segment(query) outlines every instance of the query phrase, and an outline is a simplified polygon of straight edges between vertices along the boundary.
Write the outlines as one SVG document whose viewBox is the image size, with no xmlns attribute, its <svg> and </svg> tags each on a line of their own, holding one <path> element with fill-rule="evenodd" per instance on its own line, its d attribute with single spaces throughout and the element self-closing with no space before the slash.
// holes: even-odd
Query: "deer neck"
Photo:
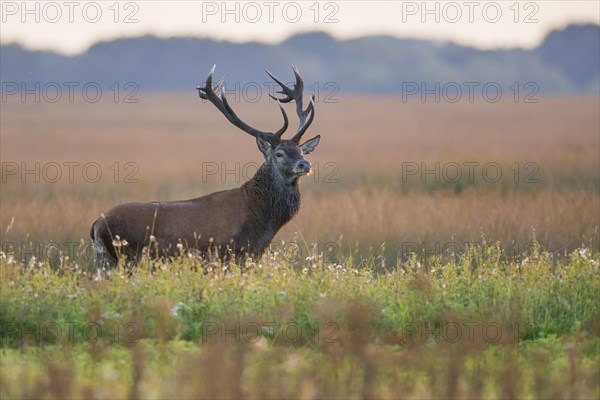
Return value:
<svg viewBox="0 0 600 400">
<path fill-rule="evenodd" d="M 244 190 L 256 213 L 255 214 L 260 220 L 266 222 L 263 226 L 268 230 L 274 230 L 273 235 L 296 214 L 300 206 L 300 198 L 299 183 L 297 178 L 290 182 L 288 181 L 278 173 L 272 164 L 264 163 L 252 178 L 242 186 L 242 190 Z"/>
</svg>

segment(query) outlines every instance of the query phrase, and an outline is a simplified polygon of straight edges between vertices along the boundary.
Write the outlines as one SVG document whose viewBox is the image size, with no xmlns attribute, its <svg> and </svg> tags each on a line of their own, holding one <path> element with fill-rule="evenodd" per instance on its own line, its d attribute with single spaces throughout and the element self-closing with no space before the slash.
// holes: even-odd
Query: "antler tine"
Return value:
<svg viewBox="0 0 600 400">
<path fill-rule="evenodd" d="M 217 95 L 220 95 L 220 91 L 222 86 L 224 83 L 226 76 L 225 74 L 222 79 L 215 85 L 213 89 Z"/>
<path fill-rule="evenodd" d="M 282 103 L 287 103 L 295 99 L 295 94 L 294 90 L 290 88 L 277 78 L 269 71 L 265 70 L 268 75 L 278 84 L 279 84 L 282 90 L 275 92 L 277 93 L 284 94 L 286 97 L 280 99 L 270 94 L 269 95 L 272 99 L 276 100 Z"/>
<path fill-rule="evenodd" d="M 267 70 L 266 71 L 269 76 L 277 83 L 281 86 L 281 90 L 276 92 L 286 96 L 283 98 L 278 98 L 272 95 L 269 95 L 274 99 L 282 103 L 286 103 L 294 99 L 296 103 L 296 111 L 299 118 L 299 126 L 296 135 L 291 140 L 298 143 L 302 136 L 313 121 L 314 115 L 314 96 L 311 96 L 309 105 L 306 110 L 303 110 L 303 97 L 304 84 L 299 71 L 295 65 L 291 65 L 296 79 L 293 89 L 289 87 Z M 307 118 L 310 113 L 308 121 Z"/>
<path fill-rule="evenodd" d="M 215 91 L 212 83 L 214 74 L 216 68 L 216 64 L 214 64 L 208 76 L 204 87 L 197 86 L 199 97 L 205 100 L 209 100 L 231 123 L 235 124 L 235 121 L 230 117 L 229 113 L 223 104 L 219 95 Z"/>
<path fill-rule="evenodd" d="M 277 102 L 284 119 L 284 124 L 275 134 L 279 139 L 287 129 L 288 127 L 288 118 L 286 113 L 280 101 L 278 99 Z"/>
<path fill-rule="evenodd" d="M 298 133 L 303 126 L 306 115 L 310 106 L 306 108 L 308 109 L 303 112 L 303 99 L 302 99 L 304 87 L 303 81 L 300 75 L 298 68 L 294 65 L 291 65 L 296 79 L 296 83 L 294 89 L 295 93 L 297 113 L 300 118 L 300 122 L 298 130 Z"/>
<path fill-rule="evenodd" d="M 216 92 L 212 84 L 214 74 L 216 67 L 216 63 L 212 68 L 208 76 L 204 87 L 197 86 L 198 93 L 200 98 L 210 101 L 232 124 L 249 134 L 255 137 L 264 139 L 273 144 L 277 144 L 288 126 L 288 117 L 280 103 L 279 106 L 283 116 L 284 122 L 283 126 L 275 133 L 260 131 L 250 126 L 241 120 L 233 110 L 227 100 L 224 92 L 219 90 L 224 81 L 225 77 L 216 85 Z"/>
<path fill-rule="evenodd" d="M 315 111 L 314 104 L 315 97 L 313 94 L 309 99 L 309 105 L 305 111 L 301 113 L 300 120 L 300 125 L 296 134 L 291 140 L 298 144 L 303 135 L 312 123 L 314 118 Z M 310 112 L 310 117 L 306 121 L 306 117 Z"/>
<path fill-rule="evenodd" d="M 302 79 L 296 66 L 292 65 L 292 68 L 295 74 L 296 82 L 293 89 L 289 87 L 276 77 L 269 71 L 265 70 L 268 75 L 278 84 L 279 84 L 282 90 L 275 92 L 287 96 L 283 98 L 278 98 L 270 94 L 269 95 L 270 97 L 283 103 L 287 103 L 293 100 L 295 100 L 297 103 L 299 98 L 302 103 L 302 93 L 304 88 Z"/>
</svg>

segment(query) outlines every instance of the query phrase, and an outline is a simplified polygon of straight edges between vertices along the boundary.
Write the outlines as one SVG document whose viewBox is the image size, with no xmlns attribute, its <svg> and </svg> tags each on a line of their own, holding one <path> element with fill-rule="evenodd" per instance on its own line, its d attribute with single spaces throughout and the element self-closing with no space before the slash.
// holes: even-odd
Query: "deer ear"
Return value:
<svg viewBox="0 0 600 400">
<path fill-rule="evenodd" d="M 271 144 L 268 141 L 258 137 L 257 136 L 256 140 L 258 148 L 265 157 L 269 157 L 273 149 Z"/>
<path fill-rule="evenodd" d="M 313 138 L 308 140 L 299 146 L 303 153 L 305 154 L 309 154 L 316 148 L 320 141 L 320 135 L 317 135 L 317 136 Z"/>
</svg>

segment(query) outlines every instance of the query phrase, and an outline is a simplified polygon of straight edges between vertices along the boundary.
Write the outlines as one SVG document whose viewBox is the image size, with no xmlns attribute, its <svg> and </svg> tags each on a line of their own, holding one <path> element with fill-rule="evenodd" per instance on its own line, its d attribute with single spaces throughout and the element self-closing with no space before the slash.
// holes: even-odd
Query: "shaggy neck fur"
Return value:
<svg viewBox="0 0 600 400">
<path fill-rule="evenodd" d="M 300 205 L 300 194 L 298 184 L 298 177 L 284 177 L 269 163 L 264 163 L 253 177 L 242 186 L 242 190 L 252 205 L 251 210 L 252 215 L 250 221 L 244 229 L 245 233 L 252 237 L 256 238 L 250 249 L 251 253 L 261 254 L 269 244 L 279 229 L 286 223 L 298 212 Z"/>
<path fill-rule="evenodd" d="M 264 163 L 259 169 L 252 179 L 251 179 L 242 186 L 249 198 L 253 201 L 255 206 L 254 210 L 261 214 L 268 217 L 267 220 L 275 224 L 277 230 L 291 219 L 298 212 L 300 205 L 300 196 L 298 180 L 298 176 L 290 177 L 284 177 L 274 168 L 273 164 L 268 163 Z"/>
</svg>

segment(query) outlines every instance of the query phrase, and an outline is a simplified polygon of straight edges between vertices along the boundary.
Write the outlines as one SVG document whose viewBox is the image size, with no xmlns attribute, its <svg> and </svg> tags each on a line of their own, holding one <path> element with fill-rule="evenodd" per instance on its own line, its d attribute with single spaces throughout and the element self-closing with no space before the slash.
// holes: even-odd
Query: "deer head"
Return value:
<svg viewBox="0 0 600 400">
<path fill-rule="evenodd" d="M 283 94 L 281 98 L 270 95 L 277 102 L 283 117 L 283 126 L 275 132 L 266 132 L 255 129 L 244 122 L 238 117 L 229 104 L 224 93 L 221 89 L 225 79 L 213 86 L 213 77 L 216 65 L 210 71 L 204 87 L 197 87 L 200 98 L 210 101 L 233 125 L 256 138 L 257 145 L 264 157 L 266 164 L 272 166 L 281 178 L 288 184 L 295 184 L 299 177 L 311 172 L 311 163 L 303 157 L 310 153 L 318 146 L 320 139 L 319 135 L 301 144 L 300 140 L 314 119 L 314 96 L 309 97 L 309 105 L 303 110 L 303 94 L 304 84 L 297 68 L 292 66 L 297 81 L 291 89 L 267 70 L 267 74 L 282 88 L 276 93 Z M 296 133 L 290 140 L 282 139 L 282 135 L 288 129 L 288 117 L 281 103 L 296 102 L 296 111 L 299 118 L 299 125 Z"/>
</svg>

